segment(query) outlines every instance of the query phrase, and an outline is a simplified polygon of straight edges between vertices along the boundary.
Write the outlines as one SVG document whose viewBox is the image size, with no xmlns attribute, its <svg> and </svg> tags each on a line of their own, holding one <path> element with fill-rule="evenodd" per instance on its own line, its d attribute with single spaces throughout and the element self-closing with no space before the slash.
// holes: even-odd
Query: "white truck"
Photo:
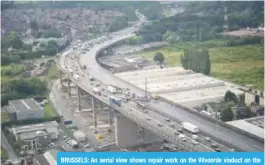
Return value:
<svg viewBox="0 0 265 165">
<path fill-rule="evenodd" d="M 194 133 L 198 133 L 199 131 L 198 127 L 188 122 L 182 122 L 182 128 L 190 132 Z"/>
<path fill-rule="evenodd" d="M 79 75 L 78 74 L 74 74 L 74 78 L 77 80 L 79 80 Z"/>
<path fill-rule="evenodd" d="M 108 86 L 107 89 L 108 91 L 114 94 L 117 90 L 116 88 L 112 86 Z"/>
<path fill-rule="evenodd" d="M 95 93 L 99 93 L 100 91 L 100 89 L 96 87 L 93 87 L 93 92 Z"/>
</svg>

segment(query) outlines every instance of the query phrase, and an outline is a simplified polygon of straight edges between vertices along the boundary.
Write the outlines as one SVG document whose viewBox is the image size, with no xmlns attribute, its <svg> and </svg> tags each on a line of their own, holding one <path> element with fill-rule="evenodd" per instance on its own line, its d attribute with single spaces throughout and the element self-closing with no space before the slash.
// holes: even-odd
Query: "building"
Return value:
<svg viewBox="0 0 265 165">
<path fill-rule="evenodd" d="M 245 91 L 244 96 L 245 100 L 245 104 L 249 106 L 260 106 L 264 107 L 264 93 L 263 91 L 255 90 L 251 90 L 249 91 Z M 255 111 L 254 113 L 256 113 Z"/>
<path fill-rule="evenodd" d="M 60 151 L 55 149 L 50 149 L 52 150 L 47 151 L 43 154 L 34 156 L 33 160 L 33 164 L 36 165 L 57 165 L 57 152 L 61 152 Z"/>
<path fill-rule="evenodd" d="M 236 128 L 246 132 L 260 139 L 263 139 L 264 141 L 264 116 L 260 116 L 262 117 L 256 117 L 240 120 L 238 120 L 227 122 L 226 123 Z"/>
<path fill-rule="evenodd" d="M 44 118 L 44 111 L 42 107 L 41 107 L 33 98 L 29 99 L 13 100 L 9 101 L 9 106 L 5 108 L 8 113 L 9 118 L 11 121 L 18 120 L 34 119 L 43 118 Z"/>
<path fill-rule="evenodd" d="M 49 121 L 51 122 L 47 122 L 35 124 L 26 125 L 13 127 L 14 128 L 10 128 L 10 132 L 15 136 L 16 140 L 21 140 L 23 144 L 23 146 L 20 146 L 26 150 L 35 150 L 39 148 L 41 148 L 48 145 L 51 141 L 52 140 L 57 139 L 59 135 L 58 127 L 59 127 L 58 123 L 55 121 Z"/>
</svg>

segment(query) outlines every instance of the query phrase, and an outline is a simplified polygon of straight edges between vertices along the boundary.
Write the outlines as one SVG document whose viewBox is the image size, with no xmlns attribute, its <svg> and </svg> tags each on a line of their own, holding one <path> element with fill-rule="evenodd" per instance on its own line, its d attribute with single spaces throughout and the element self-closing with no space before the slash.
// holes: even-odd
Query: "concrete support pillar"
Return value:
<svg viewBox="0 0 265 165">
<path fill-rule="evenodd" d="M 81 93 L 81 89 L 77 86 L 76 85 L 77 89 L 77 96 L 78 106 L 78 110 L 81 111 L 81 97 L 80 99 L 81 95 L 80 97 Z"/>
<path fill-rule="evenodd" d="M 137 128 L 138 128 L 137 124 L 128 119 L 120 114 L 115 112 L 115 127 L 116 129 L 115 134 L 115 138 L 116 144 L 118 148 L 123 148 L 133 146 L 138 144 L 138 139 Z"/>
<path fill-rule="evenodd" d="M 94 126 L 96 129 L 97 125 L 97 115 L 96 110 L 94 97 L 92 95 L 91 98 L 91 103 L 93 114 L 93 120 Z"/>
<path fill-rule="evenodd" d="M 70 86 L 71 81 L 68 77 L 68 96 L 71 97 L 71 84 Z"/>
<path fill-rule="evenodd" d="M 104 103 L 100 102 L 100 111 L 101 111 L 105 110 L 103 109 L 104 107 L 103 108 L 103 104 Z"/>
<path fill-rule="evenodd" d="M 112 120 L 111 111 L 111 107 L 108 107 L 108 122 L 109 126 L 112 126 Z"/>
</svg>

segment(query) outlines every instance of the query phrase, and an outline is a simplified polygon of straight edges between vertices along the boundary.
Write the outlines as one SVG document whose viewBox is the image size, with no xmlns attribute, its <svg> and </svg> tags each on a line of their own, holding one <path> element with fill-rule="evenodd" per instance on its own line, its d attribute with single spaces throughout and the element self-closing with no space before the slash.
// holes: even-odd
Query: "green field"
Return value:
<svg viewBox="0 0 265 165">
<path fill-rule="evenodd" d="M 50 67 L 47 75 L 47 78 L 51 80 L 51 79 L 55 79 L 59 74 L 59 71 L 56 65 L 57 64 L 53 64 L 51 68 Z"/>
<path fill-rule="evenodd" d="M 243 85 L 250 85 L 258 89 L 264 89 L 263 85 L 264 83 L 264 50 L 262 46 L 258 45 L 249 45 L 245 46 L 225 47 L 215 47 L 209 48 L 209 52 L 211 61 L 211 76 Z M 163 48 L 142 53 L 138 54 L 149 60 L 153 60 L 153 56 L 156 52 L 160 52 L 164 54 L 166 62 L 171 66 L 181 66 L 180 59 L 180 55 L 183 54 L 183 49 L 193 45 L 187 45 L 189 46 L 184 45 L 180 46 L 181 45 L 173 47 Z M 194 46 L 199 48 L 199 45 Z M 208 46 L 202 46 L 207 47 Z"/>
<path fill-rule="evenodd" d="M 8 121 L 9 121 L 9 117 L 7 112 L 1 112 L 1 123 Z"/>
<path fill-rule="evenodd" d="M 51 104 L 52 103 L 49 103 L 45 105 L 44 108 L 44 114 L 46 118 L 57 116 L 58 116 L 57 112 L 56 111 Z"/>
</svg>

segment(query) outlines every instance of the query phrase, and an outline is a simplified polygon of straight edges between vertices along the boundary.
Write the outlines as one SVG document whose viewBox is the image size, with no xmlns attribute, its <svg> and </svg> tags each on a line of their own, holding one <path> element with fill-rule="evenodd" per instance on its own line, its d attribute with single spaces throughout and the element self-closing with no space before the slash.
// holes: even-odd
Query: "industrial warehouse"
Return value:
<svg viewBox="0 0 265 165">
<path fill-rule="evenodd" d="M 181 67 L 172 67 L 174 68 L 169 68 L 146 70 L 142 70 L 126 72 L 118 73 L 114 75 L 119 78 L 141 89 L 146 90 L 151 93 L 156 94 L 165 99 L 172 102 L 177 103 L 190 108 L 202 106 L 204 104 L 210 102 L 219 101 L 223 100 L 225 93 L 229 90 L 239 96 L 244 94 L 244 91 L 240 90 L 241 87 L 236 85 L 232 84 L 210 77 L 204 75 L 200 73 L 195 73 L 190 70 L 186 70 Z"/>
</svg>

